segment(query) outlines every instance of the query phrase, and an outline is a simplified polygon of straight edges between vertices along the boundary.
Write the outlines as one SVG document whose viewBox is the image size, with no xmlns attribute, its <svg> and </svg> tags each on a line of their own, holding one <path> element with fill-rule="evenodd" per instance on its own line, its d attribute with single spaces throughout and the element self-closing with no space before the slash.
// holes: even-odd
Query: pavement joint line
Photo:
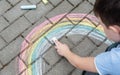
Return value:
<svg viewBox="0 0 120 75">
<path fill-rule="evenodd" d="M 75 46 L 73 42 L 69 39 L 68 38 L 66 35 L 65 37 L 68 41 L 69 42 L 74 46 Z M 70 49 L 72 49 L 71 47 Z"/>
<path fill-rule="evenodd" d="M 95 5 L 92 3 L 88 0 L 87 0 L 93 7 Z"/>
<path fill-rule="evenodd" d="M 33 25 L 33 23 L 27 18 L 25 17 L 27 16 L 23 15 L 26 20 Z"/>
<path fill-rule="evenodd" d="M 48 1 L 54 8 L 55 6 L 51 1 Z"/>
<path fill-rule="evenodd" d="M 62 0 L 60 3 L 59 3 L 54 7 L 52 4 L 53 8 L 49 11 L 47 12 L 51 12 L 53 10 L 63 2 Z M 50 2 L 50 1 L 49 0 L 49 2 Z"/>
<path fill-rule="evenodd" d="M 97 27 L 97 24 L 96 24 L 91 20 L 87 17 L 86 17 L 89 21 Z"/>
<path fill-rule="evenodd" d="M 26 68 L 17 75 L 20 75 L 25 71 L 28 69 L 26 65 L 20 57 L 18 58 L 22 60 L 21 61 L 25 64 Z"/>
<path fill-rule="evenodd" d="M 45 16 L 45 17 L 51 24 L 55 24 L 50 20 L 48 20 L 50 19 Z"/>
<path fill-rule="evenodd" d="M 95 48 L 88 53 L 88 57 L 89 56 L 97 49 L 97 45 L 87 36 L 87 37 L 95 46 Z"/>
<path fill-rule="evenodd" d="M 27 40 L 25 38 L 22 34 L 21 37 L 29 44 L 31 43 Z"/>
<path fill-rule="evenodd" d="M 53 45 L 49 39 L 45 36 L 44 38 L 52 45 Z"/>
<path fill-rule="evenodd" d="M 8 2 L 13 8 L 14 4 L 13 6 L 10 1 L 6 0 L 6 2 Z"/>
<path fill-rule="evenodd" d="M 8 22 L 7 18 L 2 15 L 2 16 L 9 24 L 9 20 Z"/>
<path fill-rule="evenodd" d="M 27 65 L 27 69 L 28 68 L 32 65 L 38 60 L 43 57 L 41 56 L 43 55 L 38 55 L 40 56 L 35 59 L 37 60 L 35 60 L 29 64 Z M 42 60 L 43 60 L 43 59 L 42 58 Z"/>
<path fill-rule="evenodd" d="M 42 57 L 44 61 L 47 65 L 50 65 L 49 61 L 48 63 L 47 60 L 43 57 Z"/>
<path fill-rule="evenodd" d="M 72 75 L 72 74 L 76 69 L 75 67 L 68 75 Z"/>
<path fill-rule="evenodd" d="M 97 45 L 96 45 L 95 41 L 94 43 L 93 40 L 91 40 L 87 35 L 87 37 L 94 45 L 99 46 Z"/>
<path fill-rule="evenodd" d="M 31 1 L 27 0 L 26 1 L 31 4 L 32 4 Z"/>
<path fill-rule="evenodd" d="M 21 75 L 23 72 L 27 70 L 28 69 L 24 69 L 23 71 L 18 74 L 19 75 Z"/>
<path fill-rule="evenodd" d="M 51 5 L 55 8 L 65 1 L 66 0 L 62 0 L 55 6 L 50 0 L 49 2 L 53 4 Z"/>
<path fill-rule="evenodd" d="M 74 7 L 74 3 L 73 5 L 69 0 L 66 1 Z"/>
<path fill-rule="evenodd" d="M 18 1 L 17 3 L 13 5 L 14 4 L 11 4 L 11 2 L 7 0 L 9 3 L 9 5 L 10 3 L 13 7 L 15 6 L 23 0 Z"/>
<path fill-rule="evenodd" d="M 35 5 L 39 5 L 42 1 L 43 0 L 41 0 Z"/>
<path fill-rule="evenodd" d="M 20 56 L 19 54 L 18 57 L 22 62 L 23 62 L 27 69 L 27 64 L 25 62 Z"/>
<path fill-rule="evenodd" d="M 0 36 L 5 43 L 8 43 L 1 35 Z"/>
<path fill-rule="evenodd" d="M 73 24 L 74 26 L 75 24 L 69 19 L 66 15 L 67 20 Z"/>
<path fill-rule="evenodd" d="M 0 51 L 2 51 L 7 45 L 7 43 L 2 36 L 0 36 L 6 44 L 6 45 L 1 48 Z"/>
<path fill-rule="evenodd" d="M 82 1 L 75 6 L 74 5 L 74 10 L 76 8 L 84 2 L 85 1 Z"/>
<path fill-rule="evenodd" d="M 68 40 L 73 46 L 73 48 L 69 48 L 72 49 L 74 48 L 74 46 L 77 46 L 66 36 Z"/>
</svg>

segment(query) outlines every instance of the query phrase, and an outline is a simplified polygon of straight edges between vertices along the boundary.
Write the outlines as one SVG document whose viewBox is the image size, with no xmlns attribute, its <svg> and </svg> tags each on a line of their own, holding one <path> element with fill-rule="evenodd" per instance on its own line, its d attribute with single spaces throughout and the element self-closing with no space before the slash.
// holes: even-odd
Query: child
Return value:
<svg viewBox="0 0 120 75">
<path fill-rule="evenodd" d="M 70 51 L 69 47 L 65 44 L 62 43 L 57 40 L 55 41 L 56 45 L 55 48 L 56 48 L 59 55 L 63 56 L 74 66 L 79 69 L 84 70 L 91 72 L 99 73 L 100 74 L 88 73 L 88 75 L 100 75 L 98 74 L 103 75 L 120 75 L 120 0 L 96 0 L 94 7 L 94 11 L 96 16 L 97 16 L 101 23 L 104 29 L 104 31 L 108 38 L 116 42 L 116 43 L 108 47 L 106 51 L 108 51 L 103 53 L 102 53 L 95 57 L 81 57 L 77 55 Z"/>
</svg>

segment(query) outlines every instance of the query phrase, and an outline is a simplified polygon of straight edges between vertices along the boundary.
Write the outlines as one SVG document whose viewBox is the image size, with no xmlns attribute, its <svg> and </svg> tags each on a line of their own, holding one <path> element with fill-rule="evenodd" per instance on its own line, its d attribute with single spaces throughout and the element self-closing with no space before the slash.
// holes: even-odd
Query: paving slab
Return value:
<svg viewBox="0 0 120 75">
<path fill-rule="evenodd" d="M 22 37 L 18 37 L 15 41 L 12 42 L 1 51 L 0 52 L 0 60 L 4 65 L 11 61 L 14 57 L 18 55 L 20 52 L 21 42 L 22 44 L 23 38 Z M 3 58 L 4 58 L 4 59 L 3 60 Z"/>
<path fill-rule="evenodd" d="M 30 24 L 29 22 L 26 18 L 25 20 L 25 17 L 22 17 L 16 21 L 11 25 L 3 31 L 0 33 L 1 36 L 8 42 L 12 41 L 14 39 L 19 35 L 26 29 L 30 26 L 31 26 L 31 22 Z"/>
</svg>

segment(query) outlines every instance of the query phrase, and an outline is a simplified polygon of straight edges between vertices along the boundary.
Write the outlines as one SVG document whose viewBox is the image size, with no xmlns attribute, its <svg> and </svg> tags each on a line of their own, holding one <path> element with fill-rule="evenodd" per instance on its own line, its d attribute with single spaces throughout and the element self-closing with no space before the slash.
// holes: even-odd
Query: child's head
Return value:
<svg viewBox="0 0 120 75">
<path fill-rule="evenodd" d="M 116 41 L 120 41 L 120 0 L 96 0 L 96 2 L 94 6 L 94 12 L 96 16 L 100 19 L 103 24 L 104 22 L 103 27 L 105 32 L 108 38 L 110 38 L 112 40 L 118 42 Z"/>
</svg>

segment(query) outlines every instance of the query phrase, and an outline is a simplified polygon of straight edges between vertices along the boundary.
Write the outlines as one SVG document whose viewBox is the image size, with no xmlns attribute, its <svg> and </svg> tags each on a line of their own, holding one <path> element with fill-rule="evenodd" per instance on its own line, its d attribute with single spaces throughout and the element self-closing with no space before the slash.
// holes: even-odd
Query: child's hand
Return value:
<svg viewBox="0 0 120 75">
<path fill-rule="evenodd" d="M 67 45 L 62 43 L 57 40 L 55 42 L 56 46 L 54 47 L 56 48 L 59 55 L 64 56 L 68 54 L 70 53 L 68 52 L 71 52 L 68 46 Z"/>
</svg>

